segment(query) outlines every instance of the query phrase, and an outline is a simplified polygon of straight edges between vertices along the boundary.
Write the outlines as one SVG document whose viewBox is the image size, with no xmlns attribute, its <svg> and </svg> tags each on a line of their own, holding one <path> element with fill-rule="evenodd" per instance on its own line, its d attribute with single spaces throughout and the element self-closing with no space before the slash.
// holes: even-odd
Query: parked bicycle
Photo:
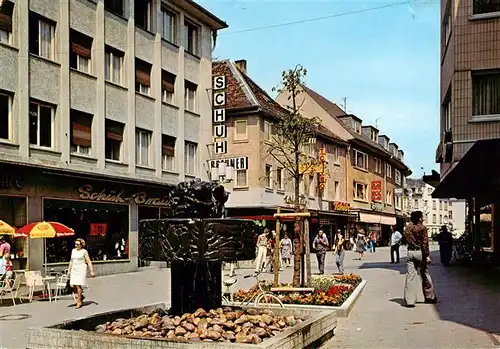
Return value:
<svg viewBox="0 0 500 349">
<path fill-rule="evenodd" d="M 264 289 L 263 283 L 259 278 L 260 273 L 253 274 L 247 275 L 243 278 L 255 278 L 259 291 L 257 294 L 251 294 L 241 301 L 239 305 L 242 306 L 246 306 L 250 305 L 253 300 L 253 306 L 258 307 L 262 302 L 266 304 L 277 304 L 284 308 L 283 304 L 279 298 L 271 292 Z M 231 291 L 229 299 L 225 294 L 222 298 L 224 304 L 228 305 L 232 305 L 233 301 L 233 294 Z M 224 285 L 228 288 L 237 282 L 230 279 L 227 280 L 223 281 Z"/>
</svg>

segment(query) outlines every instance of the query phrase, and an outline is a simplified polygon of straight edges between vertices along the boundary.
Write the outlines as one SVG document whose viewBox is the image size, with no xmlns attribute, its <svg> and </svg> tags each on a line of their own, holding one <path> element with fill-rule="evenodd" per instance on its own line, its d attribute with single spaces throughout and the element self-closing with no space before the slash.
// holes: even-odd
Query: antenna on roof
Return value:
<svg viewBox="0 0 500 349">
<path fill-rule="evenodd" d="M 342 97 L 342 103 L 343 101 L 342 105 L 344 112 L 347 113 L 347 97 Z"/>
<path fill-rule="evenodd" d="M 376 119 L 375 122 L 375 128 L 379 129 L 378 128 L 378 121 L 380 118 L 380 117 Z"/>
</svg>

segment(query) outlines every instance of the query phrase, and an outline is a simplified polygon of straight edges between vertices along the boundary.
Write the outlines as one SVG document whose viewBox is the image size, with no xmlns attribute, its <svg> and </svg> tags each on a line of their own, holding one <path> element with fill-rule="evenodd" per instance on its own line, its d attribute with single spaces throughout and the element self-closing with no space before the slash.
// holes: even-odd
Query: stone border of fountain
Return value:
<svg viewBox="0 0 500 349">
<path fill-rule="evenodd" d="M 322 343 L 331 338 L 337 325 L 337 316 L 336 311 L 320 309 L 300 309 L 296 308 L 272 309 L 277 314 L 292 315 L 298 318 L 307 318 L 303 322 L 291 328 L 285 330 L 281 333 L 265 340 L 259 344 L 243 344 L 219 342 L 201 342 L 183 343 L 168 341 L 164 339 L 144 338 L 138 338 L 105 334 L 82 330 L 73 330 L 63 329 L 82 323 L 86 323 L 90 326 L 107 321 L 104 319 L 138 315 L 138 313 L 149 313 L 157 309 L 166 309 L 170 306 L 164 302 L 134 309 L 125 309 L 113 311 L 67 321 L 47 328 L 28 328 L 26 334 L 26 349 L 53 349 L 57 348 L 76 349 L 98 348 L 103 349 L 183 349 L 203 348 L 212 349 L 235 348 L 276 349 L 301 349 L 311 347 L 317 347 Z"/>
<path fill-rule="evenodd" d="M 354 306 L 361 294 L 367 283 L 367 280 L 362 280 L 352 293 L 344 302 L 341 306 L 329 306 L 313 305 L 291 304 L 283 304 L 286 309 L 295 309 L 329 310 L 335 310 L 338 317 L 348 317 Z M 279 309 L 279 306 L 275 305 L 270 305 L 268 306 L 274 309 Z M 239 306 L 241 302 L 234 302 L 230 305 L 235 306 Z"/>
</svg>

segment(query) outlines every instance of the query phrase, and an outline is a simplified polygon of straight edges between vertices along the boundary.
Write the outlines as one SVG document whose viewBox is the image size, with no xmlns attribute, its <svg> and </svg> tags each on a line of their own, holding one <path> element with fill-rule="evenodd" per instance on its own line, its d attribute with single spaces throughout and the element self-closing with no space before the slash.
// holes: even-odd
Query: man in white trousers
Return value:
<svg viewBox="0 0 500 349">
<path fill-rule="evenodd" d="M 266 261 L 267 249 L 268 240 L 267 237 L 269 233 L 269 229 L 266 228 L 258 237 L 257 244 L 257 256 L 256 261 L 255 274 L 260 273 L 262 270 Z"/>
</svg>

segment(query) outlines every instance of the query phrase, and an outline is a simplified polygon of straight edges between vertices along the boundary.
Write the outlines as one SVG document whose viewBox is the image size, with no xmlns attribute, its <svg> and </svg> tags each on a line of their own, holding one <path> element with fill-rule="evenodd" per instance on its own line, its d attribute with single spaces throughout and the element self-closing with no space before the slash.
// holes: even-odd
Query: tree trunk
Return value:
<svg viewBox="0 0 500 349">
<path fill-rule="evenodd" d="M 310 227 L 308 218 L 306 218 L 304 222 L 304 242 L 305 248 L 306 278 L 306 284 L 309 288 L 311 284 L 311 260 L 309 236 L 310 236 L 309 227 Z"/>
<path fill-rule="evenodd" d="M 301 267 L 302 240 L 302 230 L 299 223 L 295 223 L 294 230 L 294 264 L 293 279 L 292 283 L 294 287 L 298 287 L 300 285 Z M 295 195 L 294 200 L 295 212 L 300 212 L 300 203 L 299 199 L 300 191 L 300 178 L 297 174 L 295 177 Z M 298 155 L 296 152 L 296 169 L 298 174 Z"/>
</svg>

